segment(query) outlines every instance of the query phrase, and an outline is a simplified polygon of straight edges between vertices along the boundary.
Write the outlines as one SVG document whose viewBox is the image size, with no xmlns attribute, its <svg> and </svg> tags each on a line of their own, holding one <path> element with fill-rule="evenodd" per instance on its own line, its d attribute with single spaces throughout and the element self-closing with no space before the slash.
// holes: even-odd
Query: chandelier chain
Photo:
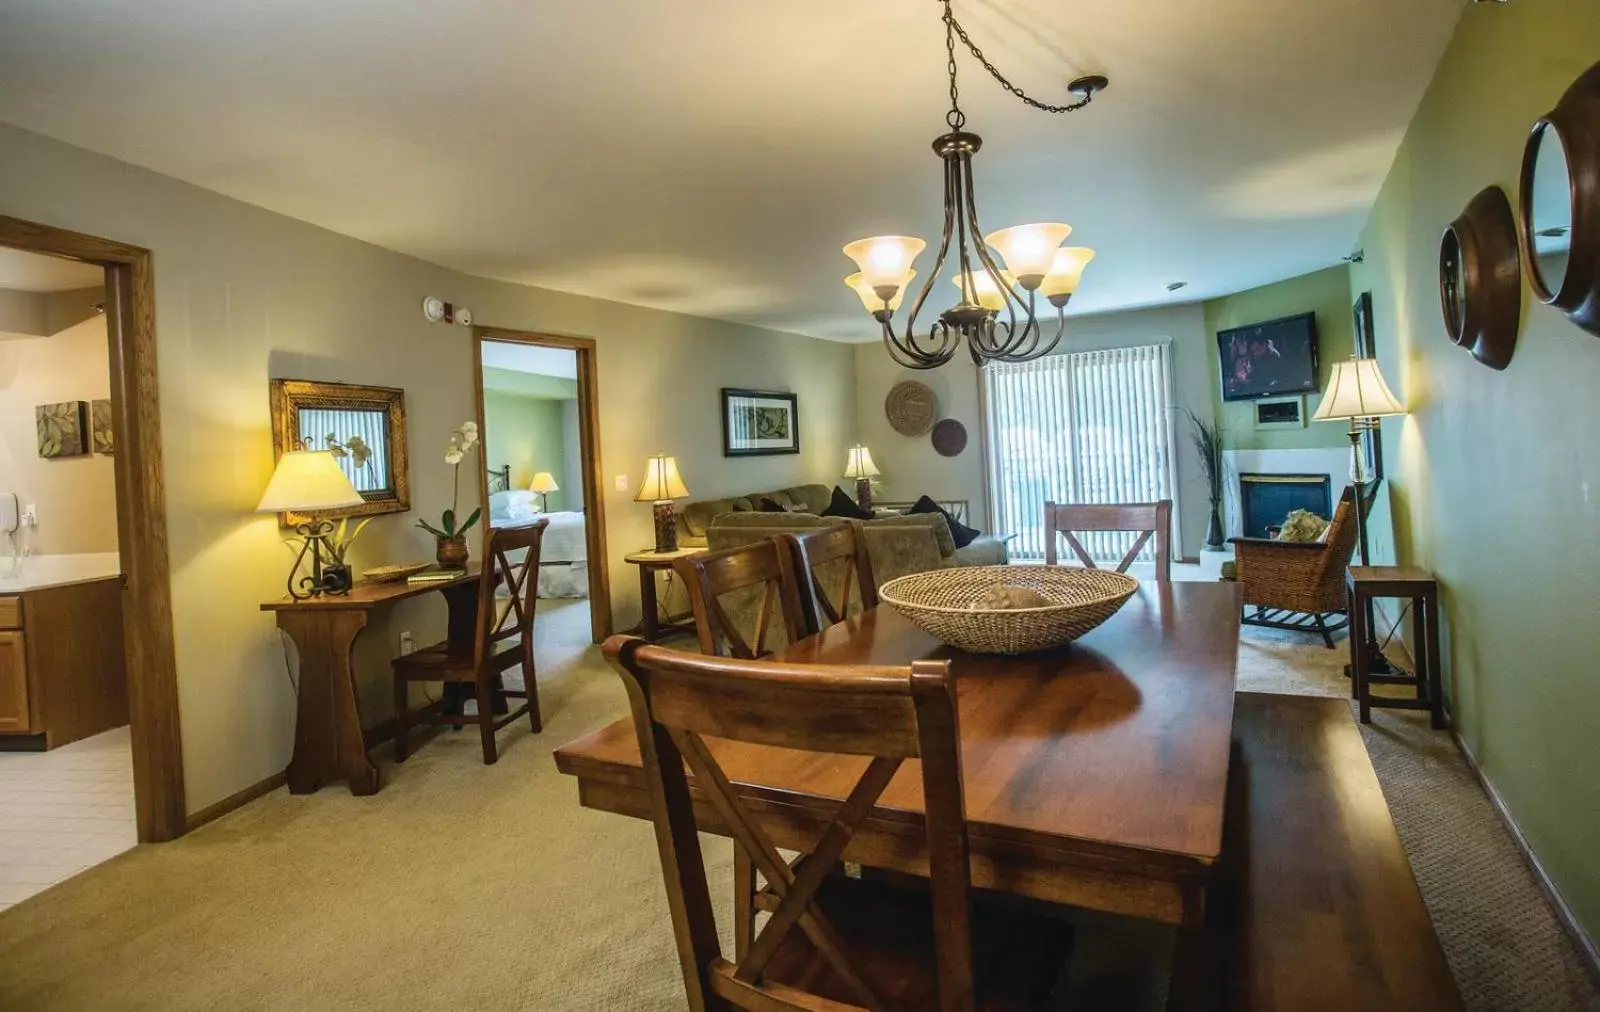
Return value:
<svg viewBox="0 0 1600 1012">
<path fill-rule="evenodd" d="M 972 40 L 965 30 L 953 16 L 951 0 L 942 0 L 944 11 L 943 18 L 947 31 L 948 71 L 950 75 L 952 108 L 946 118 L 953 129 L 960 130 L 966 119 L 957 104 L 956 66 L 954 45 L 955 37 L 959 38 L 971 54 L 1000 85 L 1026 104 L 1036 109 L 1051 113 L 1071 113 L 1088 105 L 1092 98 L 1092 93 L 1086 94 L 1076 102 L 1064 105 L 1055 105 L 1033 98 L 1003 75 Z"/>
</svg>

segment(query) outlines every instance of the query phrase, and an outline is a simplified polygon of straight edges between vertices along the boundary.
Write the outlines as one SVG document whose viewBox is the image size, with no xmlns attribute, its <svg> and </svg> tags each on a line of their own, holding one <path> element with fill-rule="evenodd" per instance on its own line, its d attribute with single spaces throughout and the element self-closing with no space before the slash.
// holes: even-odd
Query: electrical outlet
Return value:
<svg viewBox="0 0 1600 1012">
<path fill-rule="evenodd" d="M 617 475 L 614 480 L 615 490 L 621 492 L 626 492 L 629 488 L 629 480 L 627 475 Z"/>
<path fill-rule="evenodd" d="M 412 634 L 408 629 L 399 633 L 399 652 L 401 656 L 412 654 L 415 650 L 414 640 Z"/>
<path fill-rule="evenodd" d="M 23 507 L 22 515 L 20 519 L 22 524 L 30 527 L 37 526 L 38 522 L 35 504 L 28 504 Z"/>
</svg>

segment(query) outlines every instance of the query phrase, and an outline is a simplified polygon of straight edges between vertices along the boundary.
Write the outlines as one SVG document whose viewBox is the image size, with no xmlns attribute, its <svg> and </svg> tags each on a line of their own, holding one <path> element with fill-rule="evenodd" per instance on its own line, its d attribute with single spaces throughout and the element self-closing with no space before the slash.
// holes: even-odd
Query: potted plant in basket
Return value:
<svg viewBox="0 0 1600 1012">
<path fill-rule="evenodd" d="M 1224 538 L 1219 509 L 1223 493 L 1224 470 L 1220 429 L 1215 423 L 1203 420 L 1191 409 L 1186 409 L 1191 427 L 1190 438 L 1200 457 L 1202 475 L 1208 486 L 1210 517 L 1205 542 L 1206 549 L 1216 551 L 1223 547 Z"/>
<path fill-rule="evenodd" d="M 419 519 L 416 525 L 434 535 L 437 542 L 436 560 L 442 568 L 459 569 L 466 567 L 469 555 L 465 534 L 475 525 L 481 514 L 481 506 L 476 508 L 463 520 L 458 523 L 459 491 L 459 467 L 466 455 L 480 445 L 476 422 L 468 421 L 451 432 L 445 460 L 454 469 L 452 506 L 443 512 L 438 526 Z"/>
</svg>

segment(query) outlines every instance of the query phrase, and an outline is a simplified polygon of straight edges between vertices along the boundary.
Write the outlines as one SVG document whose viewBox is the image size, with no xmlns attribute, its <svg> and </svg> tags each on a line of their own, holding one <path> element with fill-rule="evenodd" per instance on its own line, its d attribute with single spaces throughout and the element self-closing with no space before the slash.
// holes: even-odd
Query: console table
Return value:
<svg viewBox="0 0 1600 1012">
<path fill-rule="evenodd" d="M 396 583 L 359 583 L 345 596 L 326 596 L 300 601 L 285 598 L 261 604 L 261 611 L 275 612 L 278 627 L 295 642 L 300 661 L 295 747 L 286 775 L 290 793 L 311 794 L 327 783 L 344 780 L 353 795 L 374 795 L 380 788 L 378 769 L 369 760 L 358 710 L 351 649 L 373 610 L 436 591 L 444 595 L 449 609 L 448 642 L 471 654 L 477 613 L 478 568 L 475 564 L 466 574 L 452 581 L 420 584 Z"/>
</svg>

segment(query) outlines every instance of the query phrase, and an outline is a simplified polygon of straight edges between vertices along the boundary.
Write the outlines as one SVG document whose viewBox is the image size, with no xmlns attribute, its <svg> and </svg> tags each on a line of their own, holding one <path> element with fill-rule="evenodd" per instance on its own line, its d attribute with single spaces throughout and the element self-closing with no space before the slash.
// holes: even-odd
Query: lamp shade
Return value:
<svg viewBox="0 0 1600 1012">
<path fill-rule="evenodd" d="M 964 300 L 970 295 L 976 303 L 985 309 L 996 312 L 1006 308 L 1007 296 L 996 284 L 992 276 L 984 269 L 961 273 L 952 278 L 951 282 L 960 289 Z M 1015 277 L 1010 270 L 1001 270 L 1001 278 L 1007 286 L 1016 284 Z"/>
<path fill-rule="evenodd" d="M 1313 416 L 1314 420 L 1323 421 L 1401 415 L 1406 413 L 1405 408 L 1394 395 L 1380 373 L 1377 360 L 1352 358 L 1337 363 L 1322 400 Z"/>
<path fill-rule="evenodd" d="M 559 491 L 558 485 L 550 472 L 539 472 L 534 475 L 529 486 L 528 490 L 533 492 L 544 493 Z"/>
<path fill-rule="evenodd" d="M 864 281 L 864 275 L 860 272 L 849 275 L 845 280 L 845 284 L 855 292 L 869 312 L 877 313 L 885 308 L 892 312 L 900 308 L 911 281 L 918 274 L 914 269 L 906 272 L 904 282 L 893 297 L 886 304 L 875 289 Z"/>
<path fill-rule="evenodd" d="M 686 497 L 690 494 L 681 480 L 675 458 L 664 454 L 658 454 L 648 458 L 646 475 L 634 500 L 638 502 L 662 502 Z"/>
<path fill-rule="evenodd" d="M 362 505 L 365 501 L 328 451 L 295 450 L 286 452 L 281 456 L 257 509 L 259 513 L 298 512 L 344 508 Z"/>
<path fill-rule="evenodd" d="M 881 474 L 871 456 L 870 451 L 865 445 L 858 445 L 848 450 L 847 465 L 843 477 L 856 479 L 875 477 Z"/>
<path fill-rule="evenodd" d="M 855 262 L 862 275 L 862 282 L 869 288 L 892 286 L 898 290 L 908 284 L 913 261 L 927 245 L 924 240 L 910 236 L 879 236 L 854 241 L 843 247 L 843 252 Z"/>
<path fill-rule="evenodd" d="M 1074 294 L 1079 286 L 1083 272 L 1095 255 L 1095 251 L 1087 247 L 1061 247 L 1055 251 L 1054 259 L 1048 273 L 1039 288 L 1039 294 L 1048 297 Z"/>
<path fill-rule="evenodd" d="M 999 252 L 1007 269 L 1030 289 L 1050 271 L 1057 250 L 1072 231 L 1069 225 L 1057 223 L 1036 223 L 1016 226 L 996 231 L 985 237 L 985 242 Z"/>
</svg>

